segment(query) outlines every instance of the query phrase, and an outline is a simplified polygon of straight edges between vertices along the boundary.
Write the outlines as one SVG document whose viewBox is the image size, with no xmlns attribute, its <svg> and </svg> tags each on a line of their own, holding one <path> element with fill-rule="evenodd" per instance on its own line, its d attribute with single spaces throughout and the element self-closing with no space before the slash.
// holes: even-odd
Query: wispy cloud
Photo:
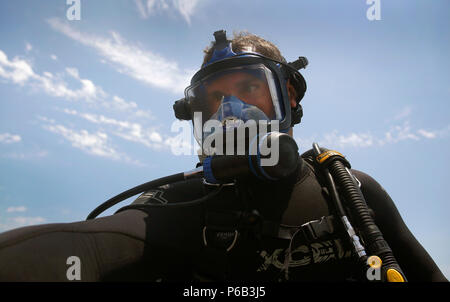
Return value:
<svg viewBox="0 0 450 302">
<path fill-rule="evenodd" d="M 420 129 L 416 132 L 419 132 L 417 133 L 423 136 L 423 137 L 431 139 L 436 138 L 436 133 L 434 132 L 430 132 L 423 129 Z"/>
<path fill-rule="evenodd" d="M 164 147 L 163 140 L 161 134 L 155 130 L 151 128 L 146 129 L 140 124 L 135 122 L 123 121 L 107 117 L 103 115 L 99 115 L 90 113 L 80 113 L 75 110 L 65 109 L 62 111 L 67 114 L 74 115 L 82 118 L 92 123 L 101 125 L 112 126 L 109 130 L 113 134 L 126 140 L 142 144 L 150 148 L 155 149 L 160 149 Z"/>
<path fill-rule="evenodd" d="M 394 116 L 394 120 L 401 120 L 406 118 L 410 116 L 412 112 L 412 108 L 410 106 L 406 106 L 398 113 Z"/>
<path fill-rule="evenodd" d="M 24 206 L 20 206 L 16 207 L 8 207 L 6 211 L 8 213 L 20 212 L 24 212 L 28 209 Z"/>
<path fill-rule="evenodd" d="M 94 104 L 123 113 L 127 112 L 131 116 L 149 119 L 153 118 L 150 112 L 140 109 L 135 102 L 126 101 L 117 95 L 110 96 L 100 87 L 94 84 L 91 80 L 81 77 L 80 73 L 77 68 L 67 67 L 64 73 L 54 74 L 50 72 L 37 73 L 33 71 L 31 64 L 24 59 L 16 57 L 10 60 L 4 52 L 0 50 L 0 77 L 21 86 L 26 85 L 44 92 L 49 95 L 70 100 L 84 99 L 89 104 Z M 45 118 L 44 129 L 60 135 L 71 143 L 73 147 L 80 149 L 89 154 L 126 162 L 142 166 L 141 163 L 116 150 L 111 144 L 108 134 L 100 129 L 91 133 L 84 129 L 78 131 L 56 123 L 50 119 Z M 138 124 L 121 124 L 117 121 L 92 114 L 83 116 L 84 118 L 94 120 L 98 123 L 104 123 L 115 124 L 128 131 L 120 131 L 114 134 L 126 139 L 143 143 L 154 148 L 159 148 L 159 134 L 146 131 Z M 41 150 L 37 152 L 16 152 L 0 155 L 2 158 L 27 159 L 47 156 L 48 152 Z M 0 143 L 12 143 L 21 141 L 20 136 L 4 132 L 0 137 Z M 63 77 L 70 77 L 82 85 L 80 89 L 70 89 Z"/>
<path fill-rule="evenodd" d="M 120 158 L 119 154 L 114 148 L 109 145 L 108 136 L 107 134 L 102 132 L 90 133 L 86 130 L 77 131 L 64 127 L 66 126 L 55 124 L 57 125 L 45 125 L 44 129 L 60 135 L 62 136 L 71 143 L 73 147 L 80 149 L 84 151 L 89 154 L 110 158 L 116 160 Z"/>
<path fill-rule="evenodd" d="M 18 216 L 18 217 L 7 218 L 2 221 L 0 221 L 0 231 L 5 231 L 21 227 L 32 225 L 41 224 L 47 222 L 47 219 L 44 218 L 39 216 L 35 217 Z"/>
<path fill-rule="evenodd" d="M 27 160 L 41 158 L 47 157 L 49 153 L 45 150 L 36 150 L 38 151 L 14 152 L 3 154 L 0 155 L 0 156 L 4 158 L 19 160 Z"/>
<path fill-rule="evenodd" d="M 117 71 L 125 74 L 152 86 L 165 89 L 177 93 L 182 93 L 184 89 L 189 83 L 190 78 L 193 74 L 195 70 L 181 70 L 177 63 L 152 52 L 143 49 L 125 40 L 116 32 L 112 32 L 110 37 L 100 37 L 80 32 L 75 29 L 66 22 L 64 22 L 57 18 L 52 18 L 47 21 L 54 30 L 62 33 L 68 37 L 87 46 L 95 48 L 102 57 L 114 65 Z"/>
<path fill-rule="evenodd" d="M 48 155 L 48 152 L 45 150 L 40 149 L 40 148 L 36 150 L 31 150 L 34 148 L 26 148 L 28 149 L 24 152 L 18 151 L 17 150 L 12 152 L 6 153 L 1 153 L 0 156 L 1 158 L 16 159 L 21 159 L 19 160 L 27 159 L 31 159 L 40 158 L 44 157 Z M 22 140 L 21 136 L 8 133 L 0 133 L 0 143 L 7 144 L 11 144 L 19 142 L 23 141 Z"/>
<path fill-rule="evenodd" d="M 43 223 L 47 222 L 45 218 L 39 216 L 35 217 L 25 216 L 17 216 L 15 217 L 7 217 L 0 220 L 0 231 L 4 231 L 30 225 L 34 225 Z M 22 213 L 27 211 L 29 209 L 25 206 L 11 206 L 6 209 L 6 213 L 9 215 L 13 213 Z"/>
<path fill-rule="evenodd" d="M 70 115 L 77 116 L 95 124 L 105 127 L 105 131 L 130 142 L 138 143 L 156 151 L 183 150 L 178 152 L 181 154 L 192 154 L 192 150 L 196 150 L 196 145 L 192 145 L 193 141 L 191 131 L 178 133 L 179 129 L 174 131 L 179 134 L 173 135 L 162 134 L 152 127 L 145 127 L 137 122 L 122 121 L 100 115 L 89 113 L 85 113 L 77 112 L 76 110 L 64 109 L 63 112 Z M 185 127 L 190 128 L 189 122 L 184 121 Z"/>
<path fill-rule="evenodd" d="M 32 69 L 30 64 L 26 61 L 17 57 L 16 57 L 11 60 L 9 60 L 5 53 L 0 49 L 0 77 L 11 81 L 16 84 L 22 85 L 35 75 Z"/>
<path fill-rule="evenodd" d="M 137 103 L 128 101 L 116 95 L 111 96 L 100 87 L 87 78 L 81 77 L 78 68 L 70 67 L 65 68 L 64 72 L 56 74 L 46 71 L 41 74 L 36 73 L 33 69 L 30 62 L 23 58 L 16 57 L 10 60 L 3 51 L 0 50 L 0 77 L 15 84 L 22 85 L 28 85 L 35 90 L 41 91 L 53 97 L 62 98 L 66 100 L 84 100 L 91 104 L 95 103 L 106 108 L 113 110 L 130 113 L 136 117 L 150 119 L 154 118 L 150 111 L 139 109 Z M 77 89 L 70 88 L 65 79 L 67 77 L 72 78 L 82 86 Z"/>
<path fill-rule="evenodd" d="M 98 131 L 91 133 L 85 129 L 77 130 L 72 129 L 60 124 L 58 124 L 53 120 L 46 117 L 37 117 L 45 123 L 42 127 L 47 130 L 61 136 L 69 142 L 70 142 L 72 146 L 83 151 L 88 154 L 115 160 L 119 160 L 139 166 L 143 166 L 143 164 L 136 160 L 131 159 L 130 157 L 123 153 L 118 151 L 112 144 L 108 134 L 103 131 Z"/>
<path fill-rule="evenodd" d="M 33 87 L 33 88 L 41 90 L 52 96 L 75 100 L 80 99 L 90 100 L 102 98 L 106 95 L 103 90 L 88 79 L 81 78 L 75 68 L 67 68 L 66 71 L 68 75 L 76 79 L 81 85 L 81 89 L 70 89 L 61 75 L 55 75 L 49 72 L 44 72 L 40 75 L 34 71 L 30 63 L 23 59 L 15 57 L 11 60 L 9 60 L 6 54 L 0 49 L 0 78 L 3 78 L 21 86 L 27 84 Z"/>
<path fill-rule="evenodd" d="M 195 8 L 199 5 L 200 0 L 134 0 L 139 13 L 142 18 L 146 18 L 157 13 L 166 13 L 175 12 L 181 15 L 189 25 L 191 22 L 191 18 L 195 12 Z"/>
<path fill-rule="evenodd" d="M 148 15 L 146 6 L 143 2 L 142 0 L 135 0 L 135 3 L 139 13 L 142 18 L 148 18 Z"/>
<path fill-rule="evenodd" d="M 411 125 L 410 127 L 409 121 L 405 121 L 402 125 L 398 125 L 394 126 L 389 130 L 385 133 L 384 138 L 379 139 L 378 141 L 380 145 L 382 145 L 388 143 L 395 143 L 406 140 L 415 140 L 417 141 L 421 138 L 415 132 L 411 130 Z"/>
<path fill-rule="evenodd" d="M 446 138 L 449 136 L 450 132 L 450 125 L 448 125 L 448 126 L 441 129 L 435 130 L 430 130 L 420 129 L 416 132 L 420 135 L 424 137 L 429 139 Z"/>
<path fill-rule="evenodd" d="M 8 144 L 20 142 L 22 140 L 20 136 L 8 133 L 0 133 L 0 143 L 3 143 Z"/>
<path fill-rule="evenodd" d="M 26 52 L 28 52 L 32 50 L 33 48 L 31 44 L 27 42 L 26 41 L 25 48 Z"/>
<path fill-rule="evenodd" d="M 347 134 L 341 134 L 336 130 L 325 134 L 320 137 L 295 137 L 300 147 L 310 149 L 313 142 L 317 142 L 320 145 L 339 148 L 345 148 L 349 147 L 358 148 L 364 148 L 396 143 L 409 140 L 418 141 L 425 139 L 434 139 L 447 137 L 450 132 L 450 125 L 440 130 L 425 130 L 423 129 L 413 130 L 409 122 L 410 121 L 405 121 L 400 125 L 396 125 L 392 126 L 380 136 L 376 136 L 370 132 L 355 132 Z"/>
</svg>

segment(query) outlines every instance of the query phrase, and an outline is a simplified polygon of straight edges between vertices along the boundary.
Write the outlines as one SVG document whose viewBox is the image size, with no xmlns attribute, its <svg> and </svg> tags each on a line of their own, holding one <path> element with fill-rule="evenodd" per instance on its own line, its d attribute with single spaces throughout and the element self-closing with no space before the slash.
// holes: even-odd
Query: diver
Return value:
<svg viewBox="0 0 450 302">
<path fill-rule="evenodd" d="M 200 161 L 192 172 L 182 174 L 184 179 L 167 178 L 153 186 L 143 185 L 102 205 L 91 213 L 86 221 L 38 225 L 19 228 L 0 234 L 0 281 L 71 281 L 67 274 L 69 256 L 78 258 L 81 266 L 80 281 L 227 281 L 231 280 L 274 281 L 370 281 L 377 278 L 375 266 L 362 264 L 355 258 L 366 259 L 370 254 L 365 252 L 371 235 L 365 235 L 362 224 L 346 196 L 341 196 L 341 203 L 318 164 L 318 158 L 338 158 L 340 153 L 317 147 L 299 155 L 292 137 L 293 126 L 301 122 L 303 111 L 300 103 L 306 91 L 306 82 L 299 71 L 309 63 L 304 56 L 289 64 L 274 44 L 250 33 L 241 33 L 228 40 L 224 31 L 216 31 L 214 42 L 206 49 L 202 67 L 193 77 L 184 98 L 174 104 L 176 118 L 192 121 L 195 136 L 202 149 Z M 408 229 L 389 195 L 376 180 L 365 173 L 351 168 L 348 162 L 344 171 L 364 200 L 369 218 L 374 222 L 368 233 L 377 228 L 385 241 L 377 247 L 391 251 L 402 270 L 393 277 L 406 281 L 447 281 L 431 257 Z M 265 121 L 266 135 L 261 136 L 264 127 L 257 125 L 256 135 L 244 130 L 244 138 L 252 139 L 243 147 L 244 157 L 220 153 L 230 145 L 230 141 L 222 140 L 224 131 L 235 133 L 243 124 L 252 121 Z M 110 216 L 95 218 L 108 206 L 128 196 L 140 194 L 139 198 Z M 262 166 L 261 161 L 270 159 L 262 153 L 263 142 L 272 147 L 279 144 L 279 164 L 275 166 Z M 338 182 L 339 189 L 345 185 Z"/>
</svg>

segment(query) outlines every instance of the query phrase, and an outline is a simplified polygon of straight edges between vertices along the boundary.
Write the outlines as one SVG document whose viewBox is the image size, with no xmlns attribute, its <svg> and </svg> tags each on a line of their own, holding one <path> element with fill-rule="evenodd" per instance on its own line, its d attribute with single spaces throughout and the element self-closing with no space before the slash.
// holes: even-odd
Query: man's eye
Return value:
<svg viewBox="0 0 450 302">
<path fill-rule="evenodd" d="M 216 102 L 221 102 L 223 100 L 224 96 L 224 94 L 220 92 L 215 92 L 210 95 L 210 100 Z"/>
<path fill-rule="evenodd" d="M 256 92 L 259 88 L 259 85 L 257 84 L 249 84 L 251 85 L 247 85 L 244 90 L 245 90 L 246 93 L 252 93 Z"/>
</svg>

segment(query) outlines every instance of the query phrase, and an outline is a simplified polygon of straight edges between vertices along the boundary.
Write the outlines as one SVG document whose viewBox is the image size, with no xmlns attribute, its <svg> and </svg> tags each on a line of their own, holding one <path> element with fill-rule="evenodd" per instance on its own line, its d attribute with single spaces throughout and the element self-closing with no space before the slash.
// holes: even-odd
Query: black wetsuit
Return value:
<svg viewBox="0 0 450 302">
<path fill-rule="evenodd" d="M 333 233 L 314 241 L 301 232 L 295 232 L 302 224 L 332 215 L 334 210 L 312 166 L 305 163 L 292 175 L 281 182 L 270 183 L 254 180 L 224 187 L 214 198 L 204 203 L 178 207 L 152 207 L 151 204 L 179 203 L 200 198 L 218 187 L 203 184 L 202 180 L 191 180 L 164 186 L 144 193 L 131 204 L 110 216 L 80 222 L 23 227 L 0 234 L 0 281 L 67 281 L 68 257 L 77 256 L 81 261 L 81 281 L 136 280 L 163 281 L 168 280 L 265 280 L 269 281 L 298 280 L 364 280 L 365 276 L 355 262 L 348 243 L 340 229 L 336 227 Z M 409 281 L 447 281 L 429 255 L 407 228 L 388 194 L 375 180 L 363 172 L 351 170 L 361 183 L 361 189 L 379 227 Z M 293 239 L 269 236 L 271 228 L 280 224 L 293 235 Z M 242 215 L 255 208 L 259 216 L 247 219 Z"/>
</svg>

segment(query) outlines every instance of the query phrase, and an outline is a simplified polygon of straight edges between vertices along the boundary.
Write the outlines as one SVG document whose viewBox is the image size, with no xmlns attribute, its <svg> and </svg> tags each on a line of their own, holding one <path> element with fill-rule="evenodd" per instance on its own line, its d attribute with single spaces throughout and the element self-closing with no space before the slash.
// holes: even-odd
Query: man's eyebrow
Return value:
<svg viewBox="0 0 450 302">
<path fill-rule="evenodd" d="M 221 91 L 220 88 L 217 88 L 211 91 L 207 91 L 208 96 L 209 95 L 217 93 L 223 93 L 222 89 Z"/>
<path fill-rule="evenodd" d="M 236 86 L 240 87 L 244 86 L 248 86 L 250 84 L 254 82 L 261 82 L 263 81 L 257 78 L 251 78 L 249 79 L 244 79 L 236 83 Z"/>
<path fill-rule="evenodd" d="M 207 99 L 208 98 L 214 97 L 220 95 L 225 95 L 225 93 L 219 90 L 216 90 L 212 91 L 208 91 L 206 95 Z"/>
</svg>

